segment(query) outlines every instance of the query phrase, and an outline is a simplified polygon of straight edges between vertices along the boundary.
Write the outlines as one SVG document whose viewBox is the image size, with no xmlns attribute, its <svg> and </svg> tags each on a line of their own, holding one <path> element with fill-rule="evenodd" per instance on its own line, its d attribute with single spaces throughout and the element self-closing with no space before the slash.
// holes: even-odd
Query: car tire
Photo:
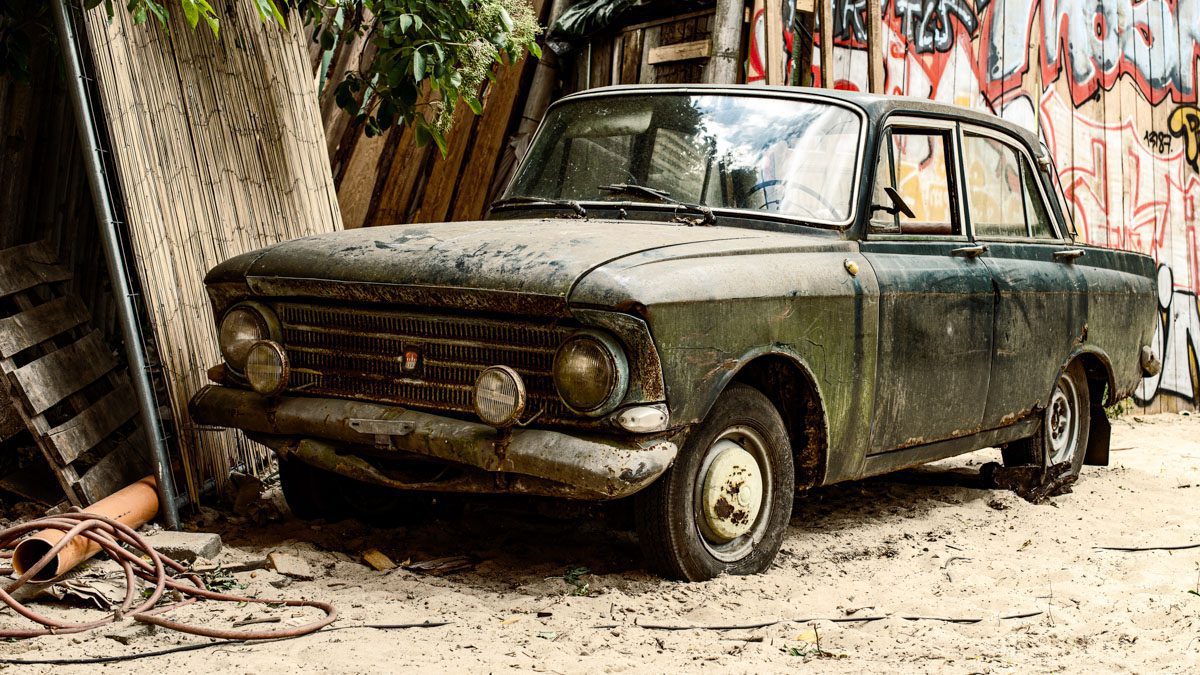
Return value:
<svg viewBox="0 0 1200 675">
<path fill-rule="evenodd" d="M 769 567 L 780 548 L 792 510 L 795 480 L 791 447 L 786 428 L 776 408 L 765 395 L 750 386 L 734 384 L 721 394 L 707 418 L 690 433 L 673 465 L 659 480 L 635 496 L 635 516 L 638 536 L 648 568 L 666 577 L 690 581 L 708 580 L 724 573 L 740 575 L 760 573 Z"/>
<path fill-rule="evenodd" d="M 1069 461 L 1071 465 L 1070 475 L 1076 476 L 1080 473 L 1087 450 L 1091 420 L 1091 407 L 1089 386 L 1084 369 L 1078 361 L 1073 361 L 1063 372 L 1057 381 L 1037 431 L 1033 436 L 1010 444 L 1002 449 L 1004 464 L 1010 466 L 1037 464 L 1053 465 L 1059 463 Z"/>
</svg>

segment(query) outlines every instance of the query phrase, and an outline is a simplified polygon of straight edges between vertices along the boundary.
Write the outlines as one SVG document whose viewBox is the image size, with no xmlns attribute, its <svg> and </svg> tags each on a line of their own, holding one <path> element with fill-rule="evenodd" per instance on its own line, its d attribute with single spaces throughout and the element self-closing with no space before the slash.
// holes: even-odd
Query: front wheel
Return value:
<svg viewBox="0 0 1200 675">
<path fill-rule="evenodd" d="M 708 580 L 722 573 L 745 575 L 765 571 L 778 553 L 792 509 L 795 479 L 790 442 L 781 416 L 766 396 L 749 386 L 734 383 L 718 399 L 708 417 L 689 436 L 675 462 L 665 475 L 636 496 L 637 531 L 648 567 L 665 576 L 690 581 Z"/>
<path fill-rule="evenodd" d="M 1091 409 L 1089 387 L 1084 369 L 1078 361 L 1074 361 L 1061 374 L 1052 393 L 1038 431 L 1034 436 L 1011 444 L 1002 450 L 1006 466 L 1030 464 L 1044 464 L 1050 466 L 1065 463 L 1070 463 L 1069 476 L 1079 475 L 1085 458 L 1089 438 Z"/>
</svg>

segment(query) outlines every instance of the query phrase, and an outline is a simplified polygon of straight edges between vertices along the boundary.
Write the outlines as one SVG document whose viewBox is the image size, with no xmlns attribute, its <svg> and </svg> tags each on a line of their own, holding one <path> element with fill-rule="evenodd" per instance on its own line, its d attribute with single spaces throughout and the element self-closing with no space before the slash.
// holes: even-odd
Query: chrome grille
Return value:
<svg viewBox="0 0 1200 675">
<path fill-rule="evenodd" d="M 473 413 L 473 384 L 480 371 L 495 364 L 512 367 L 524 378 L 529 396 L 528 415 L 538 414 L 541 421 L 570 421 L 572 416 L 555 393 L 551 374 L 554 351 L 573 328 L 536 319 L 485 319 L 411 310 L 388 310 L 295 303 L 279 303 L 274 306 L 282 328 L 282 338 L 292 367 L 289 389 L 296 392 L 392 403 L 430 410 Z M 405 372 L 402 364 L 405 350 L 417 350 L 422 361 L 415 373 Z"/>
</svg>

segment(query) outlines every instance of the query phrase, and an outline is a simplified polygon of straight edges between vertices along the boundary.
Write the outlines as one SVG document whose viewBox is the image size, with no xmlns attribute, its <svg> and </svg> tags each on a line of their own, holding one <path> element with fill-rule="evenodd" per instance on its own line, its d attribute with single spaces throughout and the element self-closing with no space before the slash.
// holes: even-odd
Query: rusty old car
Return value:
<svg viewBox="0 0 1200 675">
<path fill-rule="evenodd" d="M 763 571 L 775 557 L 793 513 L 793 499 L 809 488 L 880 474 L 988 447 L 1001 447 L 1006 464 L 1079 471 L 1083 462 L 1106 462 L 1108 430 L 1102 407 L 1126 397 L 1157 364 L 1149 349 L 1154 327 L 1153 262 L 1147 256 L 1079 244 L 1047 150 L 1033 135 L 992 115 L 919 100 L 797 88 L 640 86 L 595 89 L 563 98 L 552 106 L 506 191 L 484 221 L 378 227 L 304 238 L 229 259 L 206 277 L 224 359 L 190 405 L 196 423 L 239 429 L 277 452 L 285 497 L 299 517 L 380 516 L 421 495 L 463 493 L 525 494 L 584 500 L 633 499 L 636 528 L 649 568 L 689 581 Z"/>
</svg>

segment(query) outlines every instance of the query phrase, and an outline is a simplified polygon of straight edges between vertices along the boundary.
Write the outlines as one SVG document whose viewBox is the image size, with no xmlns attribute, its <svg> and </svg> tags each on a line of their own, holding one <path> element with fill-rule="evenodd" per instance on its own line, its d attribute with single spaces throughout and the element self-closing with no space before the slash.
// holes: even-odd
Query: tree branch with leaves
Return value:
<svg viewBox="0 0 1200 675">
<path fill-rule="evenodd" d="M 256 0 L 230 0 L 253 3 L 261 19 L 287 28 L 289 21 L 299 21 L 310 29 L 311 38 L 328 51 L 341 41 L 363 35 L 375 48 L 375 56 L 358 71 L 347 73 L 341 82 L 333 83 L 337 105 L 351 115 L 370 137 L 399 124 L 413 125 L 418 144 L 434 142 L 443 154 L 447 152 L 445 134 L 461 101 L 477 115 L 483 110 L 480 95 L 484 82 L 495 77 L 498 68 L 519 62 L 527 52 L 540 57 L 537 38 L 541 30 L 529 0 Z M 221 16 L 209 0 L 124 0 L 125 9 L 137 26 L 153 20 L 169 30 L 169 4 L 176 3 L 192 30 L 205 23 L 215 39 L 221 39 Z M 0 34 L 9 25 L 13 34 L 28 38 L 30 25 L 37 25 L 28 0 L 0 0 Z M 111 20 L 121 0 L 83 0 L 85 9 L 103 8 Z"/>
</svg>

